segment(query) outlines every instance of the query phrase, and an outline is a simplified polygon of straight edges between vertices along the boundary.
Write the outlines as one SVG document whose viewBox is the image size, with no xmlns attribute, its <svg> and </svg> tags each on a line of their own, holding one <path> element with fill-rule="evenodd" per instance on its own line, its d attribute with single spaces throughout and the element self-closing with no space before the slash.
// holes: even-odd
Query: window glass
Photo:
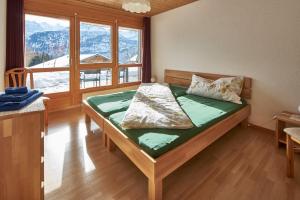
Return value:
<svg viewBox="0 0 300 200">
<path fill-rule="evenodd" d="M 26 48 L 25 55 L 25 62 L 27 67 L 34 68 L 48 68 L 69 67 L 70 63 L 69 51 L 70 47 L 70 24 L 69 20 L 60 19 L 26 14 L 25 17 L 25 44 Z"/>
<path fill-rule="evenodd" d="M 103 68 L 99 69 L 96 69 L 80 70 L 80 87 L 81 89 L 88 88 L 113 85 L 112 84 L 112 72 L 111 68 Z"/>
<path fill-rule="evenodd" d="M 82 64 L 105 63 L 110 63 L 112 62 L 112 58 L 111 31 L 111 26 L 91 23 L 84 22 L 80 22 L 80 63 Z"/>
<path fill-rule="evenodd" d="M 69 71 L 63 71 L 61 72 L 45 72 L 33 73 L 34 87 L 34 88 L 39 90 L 47 94 L 52 93 L 64 92 L 69 91 Z M 29 79 L 27 79 L 27 84 L 29 87 Z"/>
<path fill-rule="evenodd" d="M 119 70 L 119 83 L 123 83 L 136 82 L 141 81 L 141 67 L 127 67 L 129 68 L 124 67 L 120 67 Z"/>
<path fill-rule="evenodd" d="M 119 40 L 119 53 L 118 51 L 119 57 L 119 64 L 140 64 L 141 62 L 141 30 L 137 29 L 133 29 L 129 28 L 119 27 L 119 31 L 118 33 L 119 37 L 118 42 Z"/>
</svg>

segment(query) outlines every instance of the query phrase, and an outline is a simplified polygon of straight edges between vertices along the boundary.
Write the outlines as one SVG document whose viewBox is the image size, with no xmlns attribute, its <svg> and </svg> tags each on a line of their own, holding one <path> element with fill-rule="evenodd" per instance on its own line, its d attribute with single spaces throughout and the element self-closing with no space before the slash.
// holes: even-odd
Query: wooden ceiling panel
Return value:
<svg viewBox="0 0 300 200">
<path fill-rule="evenodd" d="M 143 14 L 141 15 L 148 16 L 152 16 L 181 6 L 197 1 L 198 0 L 150 0 L 151 6 L 151 11 L 148 13 Z M 75 0 L 77 1 L 84 2 L 92 4 L 95 4 L 103 6 L 120 10 L 124 10 L 122 8 L 122 0 Z"/>
</svg>

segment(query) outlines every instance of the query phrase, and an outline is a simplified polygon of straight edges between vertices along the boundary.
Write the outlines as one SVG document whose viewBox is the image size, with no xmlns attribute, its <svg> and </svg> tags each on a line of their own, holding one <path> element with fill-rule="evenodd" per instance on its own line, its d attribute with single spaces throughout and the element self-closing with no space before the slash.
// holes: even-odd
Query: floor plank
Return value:
<svg viewBox="0 0 300 200">
<path fill-rule="evenodd" d="M 210 146 L 164 180 L 164 199 L 168 200 L 231 199 L 245 200 L 260 199 L 272 199 L 276 200 L 291 199 L 300 199 L 300 154 L 295 155 L 295 179 L 286 178 L 286 160 L 284 147 L 280 149 L 275 148 L 274 136 L 256 129 L 237 127 Z M 92 123 L 92 132 L 88 132 L 85 125 L 83 114 L 79 109 L 74 109 L 57 113 L 51 113 L 49 117 L 49 129 L 45 139 L 45 192 L 46 200 L 56 200 L 60 199 L 69 200 L 79 199 L 122 200 L 142 200 L 147 198 L 147 178 L 118 150 L 112 153 L 105 149 L 102 142 L 101 132 L 96 125 Z"/>
</svg>

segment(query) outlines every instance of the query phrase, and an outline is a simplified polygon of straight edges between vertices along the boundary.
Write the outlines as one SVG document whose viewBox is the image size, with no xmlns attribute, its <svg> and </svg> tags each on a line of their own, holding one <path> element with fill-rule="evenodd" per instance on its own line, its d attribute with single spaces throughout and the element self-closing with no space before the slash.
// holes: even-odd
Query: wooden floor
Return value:
<svg viewBox="0 0 300 200">
<path fill-rule="evenodd" d="M 245 128 L 237 127 L 216 142 L 172 174 L 164 182 L 164 200 L 195 200 L 208 199 L 233 200 L 254 199 L 269 200 L 300 199 L 300 154 L 295 155 L 295 179 L 286 178 L 286 160 L 284 148 L 279 149 L 275 148 L 273 135 L 251 128 Z M 45 192 L 46 200 L 58 200 L 91 199 L 108 200 L 112 199 L 125 200 L 142 200 L 147 198 L 147 178 L 118 150 L 112 153 L 108 152 L 103 146 L 100 130 L 94 125 L 92 133 L 88 133 L 85 125 L 83 115 L 79 109 L 50 114 L 49 130 L 45 140 Z"/>
</svg>

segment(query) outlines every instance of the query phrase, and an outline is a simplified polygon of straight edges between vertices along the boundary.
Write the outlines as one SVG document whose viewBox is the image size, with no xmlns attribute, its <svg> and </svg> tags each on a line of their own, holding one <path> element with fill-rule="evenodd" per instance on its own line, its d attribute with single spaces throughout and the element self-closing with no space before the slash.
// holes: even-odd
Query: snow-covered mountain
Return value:
<svg viewBox="0 0 300 200">
<path fill-rule="evenodd" d="M 69 32 L 68 28 L 62 26 L 58 24 L 56 25 L 45 23 L 39 23 L 32 21 L 26 21 L 26 52 L 30 55 L 47 57 L 48 59 L 52 59 L 60 57 L 69 54 L 70 38 Z M 100 54 L 108 58 L 111 58 L 110 30 L 107 28 L 99 26 L 92 26 L 88 24 L 81 24 L 80 41 L 80 54 Z M 138 47 L 138 40 L 137 35 L 130 31 L 121 31 L 119 34 L 119 62 L 123 63 L 129 60 L 137 55 L 139 50 Z M 33 56 L 29 57 L 32 59 Z"/>
</svg>

